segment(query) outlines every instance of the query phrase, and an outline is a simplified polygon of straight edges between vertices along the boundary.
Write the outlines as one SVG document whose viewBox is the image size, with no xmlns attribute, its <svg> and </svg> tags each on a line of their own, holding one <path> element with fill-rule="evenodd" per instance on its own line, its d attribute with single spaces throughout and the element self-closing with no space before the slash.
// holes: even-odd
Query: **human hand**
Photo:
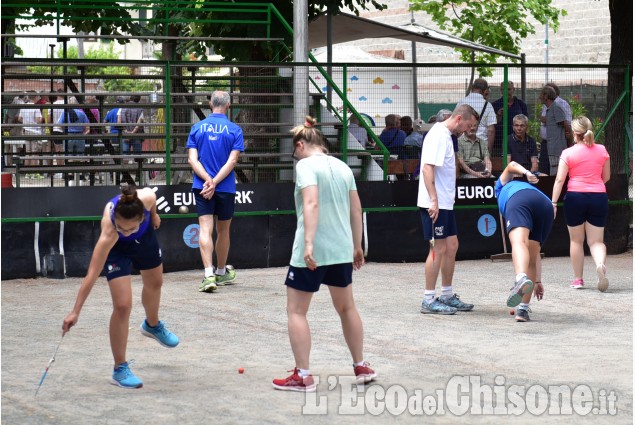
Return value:
<svg viewBox="0 0 635 425">
<path fill-rule="evenodd" d="M 66 317 L 63 322 L 63 327 L 62 325 L 63 333 L 63 337 L 69 330 L 70 332 L 70 328 L 76 324 L 78 320 L 78 314 L 71 312 Z"/>
<path fill-rule="evenodd" d="M 439 211 L 438 204 L 437 206 L 437 201 L 431 201 L 431 205 L 428 209 L 428 213 L 433 223 L 435 223 L 438 217 Z"/>
<path fill-rule="evenodd" d="M 211 199 L 214 193 L 215 189 L 215 184 L 212 178 L 206 180 L 203 185 L 203 188 L 200 193 L 205 199 Z"/>
<path fill-rule="evenodd" d="M 159 228 L 161 224 L 161 220 L 158 214 L 157 215 L 156 213 L 151 216 L 151 220 L 154 230 L 159 229 Z"/>
<path fill-rule="evenodd" d="M 526 172 L 526 176 L 529 183 L 534 184 L 538 183 L 539 180 L 537 176 L 534 174 L 530 172 Z"/>
<path fill-rule="evenodd" d="M 535 298 L 539 301 L 543 299 L 544 293 L 544 287 L 541 282 L 535 282 L 534 293 Z"/>
<path fill-rule="evenodd" d="M 313 257 L 313 243 L 309 242 L 305 242 L 304 259 L 305 263 L 309 269 L 313 271 L 317 268 L 317 263 L 315 259 Z"/>
<path fill-rule="evenodd" d="M 353 258 L 353 266 L 354 270 L 358 270 L 364 265 L 365 261 L 362 248 L 360 247 L 354 249 Z"/>
</svg>

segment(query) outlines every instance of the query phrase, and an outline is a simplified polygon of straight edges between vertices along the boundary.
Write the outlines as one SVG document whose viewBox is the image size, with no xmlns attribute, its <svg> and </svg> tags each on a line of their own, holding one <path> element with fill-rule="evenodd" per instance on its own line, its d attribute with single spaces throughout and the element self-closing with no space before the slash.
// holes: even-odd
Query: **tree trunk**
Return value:
<svg viewBox="0 0 635 425">
<path fill-rule="evenodd" d="M 609 110 L 614 106 L 618 98 L 625 89 L 625 66 L 629 66 L 630 80 L 632 84 L 633 35 L 631 30 L 624 30 L 632 27 L 633 5 L 631 1 L 615 0 L 609 0 L 609 6 L 611 21 L 611 46 L 610 65 L 622 65 L 618 67 L 609 67 L 607 98 L 607 103 Z M 623 100 L 606 127 L 605 145 L 611 157 L 611 173 L 623 173 L 625 164 L 628 159 L 628 151 L 625 151 L 625 124 L 625 104 Z"/>
</svg>

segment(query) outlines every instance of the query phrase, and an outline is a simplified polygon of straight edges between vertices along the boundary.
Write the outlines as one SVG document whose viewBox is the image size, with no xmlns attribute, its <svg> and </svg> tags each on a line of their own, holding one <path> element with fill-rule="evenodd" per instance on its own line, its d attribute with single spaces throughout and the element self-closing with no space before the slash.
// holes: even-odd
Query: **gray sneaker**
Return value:
<svg viewBox="0 0 635 425">
<path fill-rule="evenodd" d="M 432 302 L 428 303 L 424 300 L 421 307 L 421 313 L 426 314 L 431 314 L 452 315 L 457 312 L 457 308 L 449 306 L 441 302 L 436 297 Z"/>
<path fill-rule="evenodd" d="M 439 302 L 440 302 L 448 306 L 456 308 L 459 311 L 470 311 L 474 308 L 474 304 L 469 304 L 462 302 L 457 294 L 454 294 L 450 297 L 446 298 L 442 296 L 438 298 Z"/>
<path fill-rule="evenodd" d="M 526 322 L 530 321 L 529 314 L 530 310 L 525 309 L 521 308 L 517 308 L 516 313 L 515 320 L 518 322 Z"/>
<path fill-rule="evenodd" d="M 514 286 L 511 290 L 508 296 L 507 301 L 507 307 L 514 307 L 518 306 L 521 302 L 524 295 L 532 291 L 534 285 L 532 281 L 527 278 L 527 276 L 523 276 L 516 282 Z"/>
</svg>

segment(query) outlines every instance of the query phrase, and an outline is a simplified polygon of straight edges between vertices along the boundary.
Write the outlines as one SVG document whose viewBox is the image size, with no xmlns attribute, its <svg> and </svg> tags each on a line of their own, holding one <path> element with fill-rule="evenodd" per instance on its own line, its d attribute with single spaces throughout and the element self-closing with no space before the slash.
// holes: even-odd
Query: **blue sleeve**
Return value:
<svg viewBox="0 0 635 425">
<path fill-rule="evenodd" d="M 195 136 L 197 131 L 198 131 L 199 126 L 194 126 L 191 130 L 185 147 L 188 148 L 193 148 L 198 149 L 198 147 Z"/>
<path fill-rule="evenodd" d="M 242 152 L 244 152 L 244 141 L 242 129 L 238 128 L 235 133 L 234 142 L 232 148 L 232 150 L 236 150 Z"/>
</svg>

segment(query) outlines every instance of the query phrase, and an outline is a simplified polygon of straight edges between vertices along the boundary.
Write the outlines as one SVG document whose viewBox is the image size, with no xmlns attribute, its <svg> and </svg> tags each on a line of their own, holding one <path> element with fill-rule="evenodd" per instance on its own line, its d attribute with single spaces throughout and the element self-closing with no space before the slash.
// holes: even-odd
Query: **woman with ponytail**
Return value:
<svg viewBox="0 0 635 425">
<path fill-rule="evenodd" d="M 560 197 L 565 180 L 569 176 L 567 191 L 564 198 L 564 213 L 570 236 L 570 255 L 575 279 L 569 285 L 575 289 L 583 288 L 584 246 L 585 235 L 596 268 L 598 291 L 605 292 L 608 287 L 605 262 L 606 258 L 606 247 L 603 240 L 608 213 L 608 199 L 605 184 L 610 178 L 610 157 L 605 147 L 595 143 L 592 123 L 586 116 L 579 116 L 572 120 L 571 127 L 574 134 L 575 145 L 562 152 L 552 194 L 552 201 L 555 217 L 557 210 L 557 202 Z"/>
<path fill-rule="evenodd" d="M 142 302 L 147 317 L 140 326 L 141 334 L 155 339 L 162 345 L 169 348 L 177 347 L 179 341 L 178 337 L 168 330 L 159 319 L 159 310 L 163 273 L 161 250 L 154 231 L 159 228 L 161 220 L 156 211 L 156 194 L 149 188 L 137 189 L 133 186 L 123 186 L 121 194 L 112 198 L 105 207 L 101 221 L 101 233 L 94 249 L 87 273 L 81 284 L 74 307 L 63 321 L 63 335 L 76 324 L 82 307 L 103 269 L 107 278 L 113 303 L 113 311 L 110 321 L 110 341 L 114 359 L 113 384 L 125 388 L 142 388 L 142 381 L 131 372 L 126 357 L 126 352 L 129 329 L 129 321 L 132 305 L 131 273 L 133 267 L 140 271 L 143 283 Z"/>
<path fill-rule="evenodd" d="M 293 128 L 293 157 L 297 160 L 294 196 L 297 216 L 297 225 L 290 264 L 285 283 L 287 287 L 287 308 L 289 336 L 295 362 L 292 376 L 273 380 L 273 387 L 278 390 L 308 392 L 315 391 L 316 386 L 309 369 L 311 338 L 307 315 L 313 293 L 317 292 L 322 284 L 327 285 L 335 308 L 340 318 L 345 339 L 352 357 L 354 373 L 358 382 L 363 383 L 373 380 L 377 375 L 363 358 L 363 325 L 353 298 L 352 287 L 352 273 L 365 263 L 361 244 L 362 236 L 362 209 L 352 171 L 344 162 L 327 154 L 326 144 L 323 134 L 315 127 L 316 121 L 308 115 L 304 124 Z"/>
</svg>

